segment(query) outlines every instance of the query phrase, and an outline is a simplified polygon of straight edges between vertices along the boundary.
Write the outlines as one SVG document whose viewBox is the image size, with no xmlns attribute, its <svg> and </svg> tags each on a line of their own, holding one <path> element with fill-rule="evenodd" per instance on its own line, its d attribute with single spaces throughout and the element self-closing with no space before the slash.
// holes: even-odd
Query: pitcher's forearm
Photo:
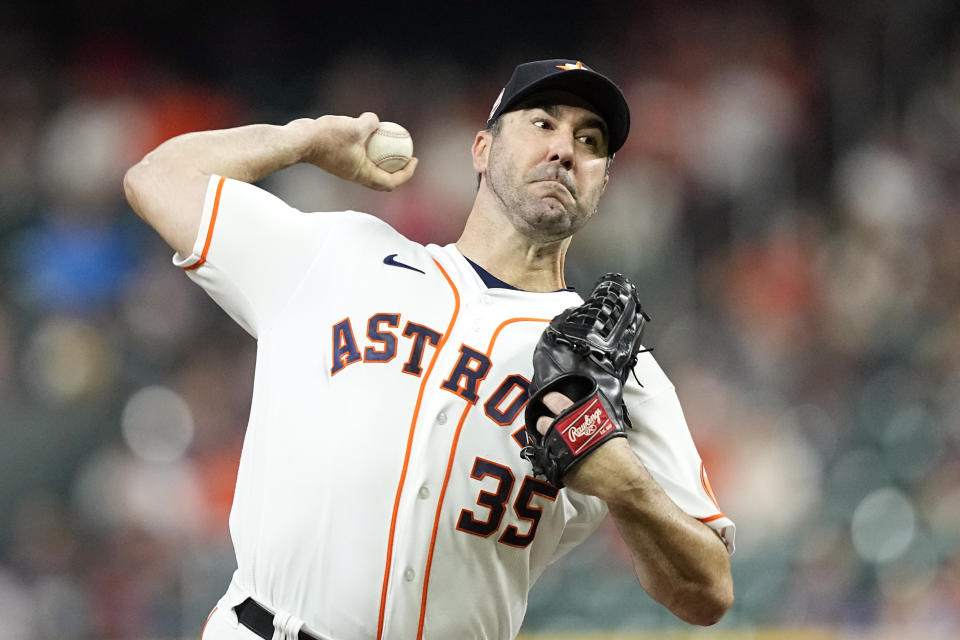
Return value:
<svg viewBox="0 0 960 640">
<path fill-rule="evenodd" d="M 155 229 L 174 249 L 183 254 L 189 254 L 199 225 L 206 190 L 210 175 L 217 174 L 247 182 L 254 182 L 274 172 L 298 162 L 303 158 L 307 139 L 295 122 L 285 126 L 259 124 L 229 129 L 184 134 L 163 143 L 127 172 L 124 179 L 124 190 L 128 201 L 136 213 Z"/>
<path fill-rule="evenodd" d="M 285 125 L 257 124 L 228 129 L 205 131 L 185 134 L 168 140 L 147 155 L 134 169 L 138 167 L 149 170 L 160 167 L 163 171 L 188 176 L 217 174 L 245 182 L 255 182 L 273 173 L 303 160 L 309 141 L 300 120 Z"/>
<path fill-rule="evenodd" d="M 400 170 L 390 173 L 375 165 L 366 152 L 366 141 L 380 123 L 375 113 L 367 112 L 356 118 L 333 115 L 298 119 L 282 126 L 261 124 L 181 135 L 163 143 L 127 172 L 124 181 L 124 189 L 131 207 L 158 232 L 178 253 L 189 253 L 195 239 L 210 175 L 217 174 L 244 182 L 255 182 L 279 170 L 300 162 L 309 163 L 333 175 L 378 190 L 389 191 L 411 179 L 418 162 L 414 157 Z"/>
<path fill-rule="evenodd" d="M 641 501 L 642 507 L 637 508 L 636 504 L 618 503 L 609 504 L 611 514 L 632 554 L 636 574 L 647 592 L 681 619 L 692 624 L 707 625 L 715 623 L 732 606 L 733 594 L 729 557 L 721 540 L 709 527 L 682 512 L 661 491 L 660 495 L 649 495 Z"/>
<path fill-rule="evenodd" d="M 728 553 L 722 541 L 709 527 L 682 511 L 660 487 L 623 438 L 607 441 L 567 477 L 569 487 L 605 500 L 622 537 L 630 549 L 637 578 L 648 594 L 680 618 L 693 624 L 707 625 L 715 622 L 732 606 L 733 590 Z"/>
</svg>

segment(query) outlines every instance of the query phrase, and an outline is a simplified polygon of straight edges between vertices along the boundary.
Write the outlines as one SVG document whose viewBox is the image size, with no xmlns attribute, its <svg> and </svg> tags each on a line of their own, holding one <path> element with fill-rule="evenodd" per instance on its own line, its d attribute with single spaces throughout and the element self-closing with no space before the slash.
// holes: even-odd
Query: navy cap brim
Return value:
<svg viewBox="0 0 960 640">
<path fill-rule="evenodd" d="M 520 102 L 537 93 L 552 90 L 559 90 L 571 93 L 590 104 L 606 123 L 608 130 L 608 151 L 612 155 L 622 147 L 628 136 L 630 124 L 629 108 L 621 91 L 609 78 L 586 67 L 570 69 L 558 68 L 566 60 L 553 60 L 519 66 L 505 89 L 500 102 L 489 115 L 488 124 L 515 108 Z M 523 67 L 533 67 L 528 70 Z"/>
</svg>

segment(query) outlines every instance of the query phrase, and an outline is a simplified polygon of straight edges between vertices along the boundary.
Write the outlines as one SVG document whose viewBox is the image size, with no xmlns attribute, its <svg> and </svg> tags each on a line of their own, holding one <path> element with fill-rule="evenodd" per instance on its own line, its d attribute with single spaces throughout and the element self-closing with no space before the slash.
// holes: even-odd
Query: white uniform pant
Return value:
<svg viewBox="0 0 960 640">
<path fill-rule="evenodd" d="M 201 640 L 262 640 L 259 636 L 245 626 L 241 625 L 233 626 L 229 620 L 229 616 L 218 605 L 210 615 L 205 625 L 201 634 Z"/>
<path fill-rule="evenodd" d="M 222 599 L 209 616 L 201 633 L 201 640 L 263 640 L 260 636 L 242 624 L 238 622 L 237 617 L 227 610 L 228 605 Z M 280 628 L 274 627 L 272 640 L 297 640 L 302 621 L 296 621 L 291 629 L 289 624 L 282 623 Z M 283 616 L 282 619 L 289 621 L 292 616 Z M 319 636 L 315 636 L 320 640 L 324 640 Z"/>
</svg>

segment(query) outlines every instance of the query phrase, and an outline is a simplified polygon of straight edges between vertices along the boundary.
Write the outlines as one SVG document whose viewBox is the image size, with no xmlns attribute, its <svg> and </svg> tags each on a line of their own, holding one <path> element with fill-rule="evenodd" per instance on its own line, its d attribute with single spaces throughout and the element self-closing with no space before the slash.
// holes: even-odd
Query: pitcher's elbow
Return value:
<svg viewBox="0 0 960 640">
<path fill-rule="evenodd" d="M 721 584 L 702 589 L 700 593 L 689 601 L 683 612 L 676 612 L 678 616 L 686 622 L 700 626 L 710 626 L 718 623 L 734 604 L 734 597 L 732 582 L 725 581 Z"/>
<path fill-rule="evenodd" d="M 139 195 L 143 180 L 141 163 L 138 163 L 127 170 L 124 175 L 122 183 L 125 197 L 133 210 L 139 214 Z"/>
</svg>

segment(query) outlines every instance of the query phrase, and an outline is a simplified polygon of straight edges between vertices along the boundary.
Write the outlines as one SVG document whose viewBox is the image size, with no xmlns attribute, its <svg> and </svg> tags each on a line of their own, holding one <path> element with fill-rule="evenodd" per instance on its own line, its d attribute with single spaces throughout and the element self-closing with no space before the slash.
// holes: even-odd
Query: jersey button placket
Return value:
<svg viewBox="0 0 960 640">
<path fill-rule="evenodd" d="M 442 425 L 444 425 L 447 421 L 447 416 L 445 412 L 442 411 L 437 414 L 436 419 L 437 424 Z"/>
</svg>

